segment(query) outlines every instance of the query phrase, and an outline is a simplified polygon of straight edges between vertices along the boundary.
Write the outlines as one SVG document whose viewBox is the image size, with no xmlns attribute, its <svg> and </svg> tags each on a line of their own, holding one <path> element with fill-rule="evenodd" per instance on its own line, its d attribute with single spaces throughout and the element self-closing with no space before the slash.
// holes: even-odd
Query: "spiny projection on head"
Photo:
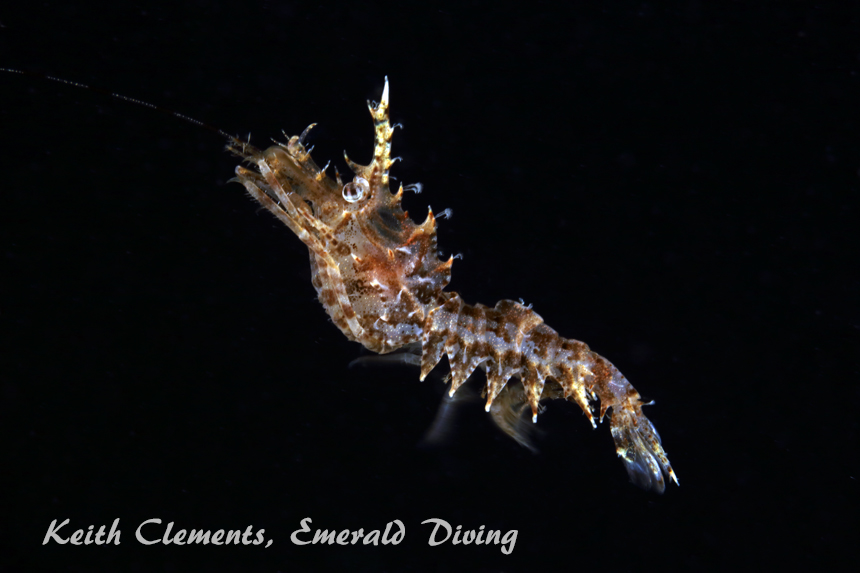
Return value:
<svg viewBox="0 0 860 573">
<path fill-rule="evenodd" d="M 386 78 L 380 103 L 367 102 L 375 127 L 374 155 L 369 165 L 359 165 L 344 156 L 355 177 L 345 185 L 337 172 L 333 180 L 314 162 L 304 144 L 307 131 L 263 151 L 231 137 L 226 148 L 249 163 L 250 168 L 237 167 L 235 180 L 243 184 L 251 196 L 289 227 L 309 249 L 314 288 L 332 320 L 348 338 L 381 355 L 420 344 L 421 357 L 405 354 L 405 361 L 420 364 L 422 381 L 446 355 L 451 371 L 450 397 L 454 395 L 480 365 L 486 374 L 485 407 L 500 428 L 519 441 L 523 441 L 516 423 L 525 406 L 536 423 L 541 400 L 566 399 L 579 405 L 593 426 L 608 414 L 616 449 L 634 483 L 661 493 L 665 488 L 665 476 L 678 481 L 662 447 L 659 434 L 641 410 L 644 405 L 638 392 L 609 361 L 590 350 L 586 344 L 562 337 L 530 308 L 506 299 L 491 307 L 466 304 L 457 293 L 446 292 L 454 256 L 441 261 L 436 250 L 435 219 L 431 209 L 422 225 L 415 224 L 401 208 L 402 184 L 395 194 L 389 190 L 393 128 L 389 121 L 389 84 Z"/>
</svg>

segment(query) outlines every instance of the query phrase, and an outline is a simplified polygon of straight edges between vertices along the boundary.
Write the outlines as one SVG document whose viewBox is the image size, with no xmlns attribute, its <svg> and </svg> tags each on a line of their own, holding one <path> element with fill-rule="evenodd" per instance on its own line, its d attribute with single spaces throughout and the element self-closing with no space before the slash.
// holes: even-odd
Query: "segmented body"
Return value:
<svg viewBox="0 0 860 573">
<path fill-rule="evenodd" d="M 236 167 L 236 178 L 259 203 L 287 225 L 309 247 L 314 288 L 335 325 L 348 337 L 376 353 L 386 353 L 420 343 L 422 381 L 445 354 L 451 369 L 451 397 L 480 365 L 486 373 L 486 409 L 501 428 L 516 438 L 515 422 L 524 403 L 531 407 L 532 420 L 536 422 L 541 399 L 565 398 L 578 404 L 594 427 L 593 403 L 599 399 L 601 421 L 610 409 L 610 425 L 616 448 L 635 484 L 661 492 L 665 489 L 664 474 L 677 481 L 655 428 L 643 414 L 640 395 L 611 363 L 589 349 L 585 343 L 560 337 L 537 313 L 517 302 L 502 300 L 493 307 L 465 304 L 458 294 L 444 291 L 449 282 L 453 257 L 443 261 L 437 257 L 435 218 L 431 210 L 423 224 L 415 224 L 400 207 L 404 187 L 394 194 L 389 191 L 392 129 L 388 118 L 389 90 L 387 78 L 380 104 L 367 103 L 376 126 L 373 161 L 366 167 L 345 159 L 356 177 L 345 185 L 338 174 L 333 179 L 317 166 L 304 146 L 305 133 L 264 151 L 232 138 L 227 148 L 250 163 L 253 168 Z"/>
</svg>

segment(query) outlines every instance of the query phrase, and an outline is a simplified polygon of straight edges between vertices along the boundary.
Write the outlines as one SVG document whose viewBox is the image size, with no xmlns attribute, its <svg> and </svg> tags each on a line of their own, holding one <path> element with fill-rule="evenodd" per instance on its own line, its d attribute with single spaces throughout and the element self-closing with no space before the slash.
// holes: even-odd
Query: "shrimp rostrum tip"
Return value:
<svg viewBox="0 0 860 573">
<path fill-rule="evenodd" d="M 422 382 L 445 354 L 449 360 L 451 385 L 448 393 L 452 397 L 480 365 L 486 375 L 485 408 L 502 430 L 517 439 L 517 421 L 522 410 L 530 408 L 533 423 L 537 421 L 540 400 L 563 399 L 576 403 L 594 427 L 608 415 L 616 450 L 635 484 L 661 493 L 665 488 L 664 476 L 678 482 L 655 428 L 643 413 L 641 396 L 611 363 L 581 342 L 561 337 L 531 308 L 506 299 L 491 307 L 466 304 L 457 293 L 444 291 L 450 280 L 453 257 L 441 261 L 436 248 L 436 220 L 431 209 L 422 224 L 416 224 L 400 206 L 405 187 L 390 191 L 391 142 L 394 129 L 389 120 L 389 86 L 387 77 L 380 102 L 367 102 L 375 127 L 374 155 L 369 165 L 359 165 L 344 156 L 355 177 L 345 184 L 337 171 L 333 179 L 313 161 L 304 141 L 312 123 L 302 134 L 262 150 L 232 137 L 226 148 L 249 163 L 249 167 L 237 166 L 235 181 L 241 182 L 253 198 L 285 224 L 309 249 L 313 286 L 330 319 L 351 340 L 380 355 L 408 347 L 420 347 L 420 361 L 415 355 L 411 361 L 420 365 Z"/>
</svg>

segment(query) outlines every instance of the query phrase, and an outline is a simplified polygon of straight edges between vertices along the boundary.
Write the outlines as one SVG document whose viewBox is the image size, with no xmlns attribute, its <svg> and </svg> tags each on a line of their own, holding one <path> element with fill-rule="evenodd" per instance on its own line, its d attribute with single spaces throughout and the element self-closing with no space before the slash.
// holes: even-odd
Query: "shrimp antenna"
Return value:
<svg viewBox="0 0 860 573">
<path fill-rule="evenodd" d="M 235 140 L 235 137 L 228 134 L 222 130 L 213 126 L 191 117 L 162 106 L 158 106 L 145 101 L 130 97 L 104 89 L 73 81 L 37 72 L 25 71 L 8 68 L 0 68 L 0 72 L 4 72 L 48 80 L 91 91 L 102 95 L 106 95 L 126 102 L 148 108 L 164 114 L 169 115 L 217 134 L 231 140 Z"/>
</svg>

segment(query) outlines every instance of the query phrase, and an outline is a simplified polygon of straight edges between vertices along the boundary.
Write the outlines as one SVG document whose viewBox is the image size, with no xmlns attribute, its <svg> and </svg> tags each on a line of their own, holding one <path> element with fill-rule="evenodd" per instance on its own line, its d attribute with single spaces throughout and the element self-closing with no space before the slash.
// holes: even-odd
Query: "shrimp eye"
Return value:
<svg viewBox="0 0 860 573">
<path fill-rule="evenodd" d="M 361 177 L 355 177 L 353 181 L 344 185 L 342 192 L 343 197 L 347 202 L 354 203 L 359 201 L 369 194 L 369 184 L 367 180 Z"/>
</svg>

